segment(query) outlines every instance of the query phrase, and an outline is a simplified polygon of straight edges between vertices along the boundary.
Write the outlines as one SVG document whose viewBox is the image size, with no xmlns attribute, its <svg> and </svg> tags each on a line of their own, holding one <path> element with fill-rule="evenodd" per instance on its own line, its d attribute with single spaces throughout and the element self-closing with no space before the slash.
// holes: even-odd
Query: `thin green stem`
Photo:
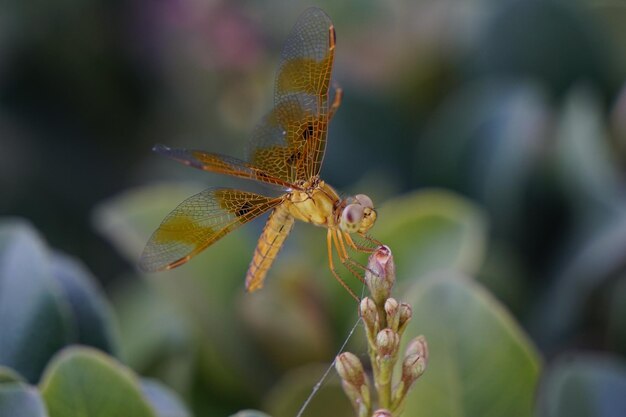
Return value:
<svg viewBox="0 0 626 417">
<path fill-rule="evenodd" d="M 376 384 L 379 400 L 379 407 L 387 409 L 391 409 L 392 402 L 391 389 L 391 382 L 392 378 L 393 364 L 395 361 L 391 358 L 382 359 L 382 363 L 380 365 L 379 374 L 377 379 Z"/>
</svg>

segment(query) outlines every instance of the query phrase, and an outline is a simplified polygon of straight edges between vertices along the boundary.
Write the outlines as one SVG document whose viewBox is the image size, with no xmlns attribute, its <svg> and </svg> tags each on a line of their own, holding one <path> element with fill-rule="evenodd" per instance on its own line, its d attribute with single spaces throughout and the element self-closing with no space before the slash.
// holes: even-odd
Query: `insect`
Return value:
<svg viewBox="0 0 626 417">
<path fill-rule="evenodd" d="M 147 243 L 139 263 L 142 270 L 151 272 L 171 269 L 182 264 L 233 230 L 267 212 L 271 212 L 257 245 L 246 276 L 245 286 L 248 291 L 255 291 L 263 286 L 266 275 L 296 220 L 327 228 L 327 246 L 330 270 L 334 276 L 354 298 L 359 299 L 337 273 L 333 260 L 333 247 L 341 262 L 353 274 L 362 279 L 357 268 L 366 268 L 351 259 L 347 251 L 348 247 L 361 252 L 372 252 L 373 248 L 356 243 L 350 235 L 355 233 L 372 243 L 380 244 L 366 234 L 376 221 L 376 213 L 371 199 L 362 194 L 342 199 L 332 187 L 320 179 L 319 175 L 325 152 L 329 124 L 341 104 L 342 90 L 335 86 L 333 100 L 328 99 L 336 40 L 334 27 L 329 17 L 321 9 L 309 8 L 302 14 L 288 36 L 284 45 L 275 81 L 274 106 L 253 131 L 247 160 L 198 150 L 176 149 L 156 144 L 154 151 L 193 168 L 256 181 L 282 190 L 283 194 L 276 198 L 236 189 L 210 188 L 185 200 L 166 217 Z"/>
</svg>

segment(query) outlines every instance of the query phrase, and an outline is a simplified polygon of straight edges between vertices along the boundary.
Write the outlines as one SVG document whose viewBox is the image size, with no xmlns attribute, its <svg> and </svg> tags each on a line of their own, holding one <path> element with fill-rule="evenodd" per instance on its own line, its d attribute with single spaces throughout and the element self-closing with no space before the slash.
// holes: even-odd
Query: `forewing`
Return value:
<svg viewBox="0 0 626 417">
<path fill-rule="evenodd" d="M 171 148 L 164 145 L 157 145 L 152 149 L 156 152 L 191 167 L 211 172 L 259 181 L 264 183 L 281 187 L 286 189 L 289 188 L 293 189 L 298 187 L 280 178 L 273 176 L 249 163 L 233 157 L 214 153 L 210 153 L 199 150 L 191 150 L 180 148 Z"/>
<path fill-rule="evenodd" d="M 301 15 L 285 42 L 275 82 L 275 105 L 271 112 L 264 118 L 254 131 L 249 151 L 249 159 L 252 164 L 274 176 L 290 182 L 306 180 L 319 173 L 325 150 L 329 115 L 328 95 L 334 55 L 335 38 L 333 25 L 329 17 L 320 9 L 310 8 Z"/>
<path fill-rule="evenodd" d="M 212 188 L 195 195 L 184 201 L 166 217 L 147 243 L 140 260 L 139 265 L 142 270 L 149 272 L 171 269 L 184 263 L 228 233 L 280 204 L 283 197 L 272 198 L 249 192 L 239 190 L 219 188 Z"/>
</svg>

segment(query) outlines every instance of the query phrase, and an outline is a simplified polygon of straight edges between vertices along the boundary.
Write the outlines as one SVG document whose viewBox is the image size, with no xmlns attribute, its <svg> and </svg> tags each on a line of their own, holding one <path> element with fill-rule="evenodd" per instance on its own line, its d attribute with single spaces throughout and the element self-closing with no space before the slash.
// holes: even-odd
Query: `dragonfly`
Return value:
<svg viewBox="0 0 626 417">
<path fill-rule="evenodd" d="M 360 271 L 367 268 L 351 258 L 348 249 L 370 254 L 380 243 L 366 234 L 378 218 L 372 200 L 363 194 L 341 198 L 337 191 L 319 177 L 324 158 L 329 124 L 341 105 L 342 89 L 333 85 L 333 97 L 331 102 L 330 89 L 336 42 L 335 28 L 327 14 L 319 8 L 309 8 L 299 18 L 284 43 L 274 86 L 274 105 L 252 132 L 246 160 L 215 153 L 156 145 L 153 151 L 190 167 L 258 182 L 281 191 L 280 196 L 271 196 L 230 188 L 210 188 L 186 199 L 167 216 L 150 238 L 140 258 L 139 267 L 148 272 L 168 270 L 180 266 L 205 249 L 240 226 L 266 213 L 270 214 L 253 254 L 245 279 L 246 290 L 251 292 L 262 288 L 268 272 L 297 219 L 327 229 L 326 240 L 330 272 L 354 299 L 360 300 L 336 271 L 333 258 L 334 251 L 345 268 L 362 281 Z M 364 239 L 353 239 L 354 233 Z"/>
</svg>

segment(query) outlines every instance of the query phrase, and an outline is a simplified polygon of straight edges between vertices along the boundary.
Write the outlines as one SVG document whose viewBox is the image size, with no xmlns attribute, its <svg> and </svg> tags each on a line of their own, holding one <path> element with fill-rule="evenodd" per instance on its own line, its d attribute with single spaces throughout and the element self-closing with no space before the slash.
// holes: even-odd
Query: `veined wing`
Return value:
<svg viewBox="0 0 626 417">
<path fill-rule="evenodd" d="M 288 36 L 283 49 L 275 83 L 275 104 L 273 110 L 262 120 L 253 133 L 249 151 L 249 161 L 254 165 L 272 175 L 292 183 L 298 180 L 308 180 L 313 176 L 319 174 L 325 150 L 329 118 L 329 105 L 328 94 L 334 57 L 335 41 L 335 32 L 330 18 L 320 9 L 310 8 L 303 13 Z"/>
<path fill-rule="evenodd" d="M 140 268 L 145 271 L 150 272 L 170 269 L 179 266 L 233 230 L 277 206 L 283 201 L 283 197 L 273 198 L 239 190 L 220 188 L 211 188 L 193 196 L 184 201 L 165 218 L 157 230 L 153 233 L 144 250 L 139 263 Z"/>
<path fill-rule="evenodd" d="M 181 148 L 171 148 L 160 144 L 154 146 L 153 151 L 191 167 L 206 171 L 259 181 L 268 184 L 282 187 L 284 188 L 299 189 L 299 187 L 280 178 L 278 178 L 249 163 L 233 157 L 214 153 L 210 153 L 199 150 L 189 150 Z"/>
<path fill-rule="evenodd" d="M 267 273 L 293 226 L 294 222 L 294 217 L 290 215 L 286 206 L 282 205 L 277 207 L 272 213 L 269 218 L 260 237 L 247 273 L 245 285 L 247 290 L 252 292 L 262 288 Z"/>
</svg>

